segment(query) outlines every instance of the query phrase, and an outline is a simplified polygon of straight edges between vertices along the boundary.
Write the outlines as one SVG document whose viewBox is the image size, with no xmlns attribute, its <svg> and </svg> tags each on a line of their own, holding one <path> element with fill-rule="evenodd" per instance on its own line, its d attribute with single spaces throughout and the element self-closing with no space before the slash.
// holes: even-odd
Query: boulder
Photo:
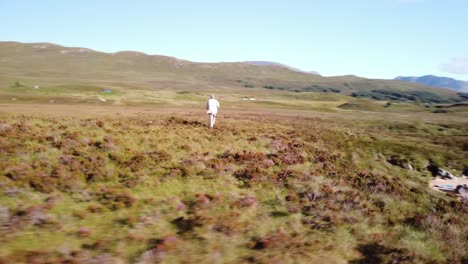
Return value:
<svg viewBox="0 0 468 264">
<path fill-rule="evenodd" d="M 456 193 L 462 195 L 460 196 L 464 196 L 468 197 L 468 187 L 465 183 L 464 185 L 458 185 L 455 190 Z"/>
<path fill-rule="evenodd" d="M 451 173 L 443 169 L 439 168 L 438 173 L 438 175 L 445 179 L 455 179 L 458 178 Z"/>
<path fill-rule="evenodd" d="M 439 176 L 443 178 L 444 179 L 454 179 L 458 178 L 451 173 L 441 168 L 434 164 L 429 164 L 427 167 L 427 169 L 431 172 L 434 177 Z"/>
<path fill-rule="evenodd" d="M 387 162 L 395 166 L 398 166 L 404 169 L 414 170 L 412 169 L 414 169 L 412 165 L 411 164 L 408 160 L 400 157 L 396 155 L 393 155 L 387 158 Z"/>
</svg>

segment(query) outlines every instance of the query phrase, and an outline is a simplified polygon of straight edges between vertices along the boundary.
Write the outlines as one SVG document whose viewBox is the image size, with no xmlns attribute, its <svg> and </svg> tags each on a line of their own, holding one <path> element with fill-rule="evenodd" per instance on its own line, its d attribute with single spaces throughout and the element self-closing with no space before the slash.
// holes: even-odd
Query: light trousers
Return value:
<svg viewBox="0 0 468 264">
<path fill-rule="evenodd" d="M 214 114 L 209 114 L 209 124 L 210 128 L 213 128 L 215 124 L 216 119 L 216 115 Z"/>
</svg>

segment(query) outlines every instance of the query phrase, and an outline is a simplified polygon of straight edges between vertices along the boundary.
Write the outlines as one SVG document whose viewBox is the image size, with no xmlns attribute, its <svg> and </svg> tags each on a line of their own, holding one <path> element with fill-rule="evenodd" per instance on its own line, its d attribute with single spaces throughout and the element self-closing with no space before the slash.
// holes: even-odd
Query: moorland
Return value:
<svg viewBox="0 0 468 264">
<path fill-rule="evenodd" d="M 430 189 L 429 182 L 433 177 L 430 167 L 442 168 L 456 175 L 468 174 L 468 108 L 463 94 L 423 85 L 384 80 L 370 80 L 353 76 L 327 77 L 291 71 L 280 67 L 263 67 L 239 63 L 201 64 L 131 52 L 107 54 L 80 48 L 67 48 L 50 44 L 3 43 L 0 88 L 0 263 L 394 263 L 467 263 L 468 199 Z M 204 108 L 207 96 L 215 93 L 222 105 L 216 129 L 208 129 Z"/>
</svg>

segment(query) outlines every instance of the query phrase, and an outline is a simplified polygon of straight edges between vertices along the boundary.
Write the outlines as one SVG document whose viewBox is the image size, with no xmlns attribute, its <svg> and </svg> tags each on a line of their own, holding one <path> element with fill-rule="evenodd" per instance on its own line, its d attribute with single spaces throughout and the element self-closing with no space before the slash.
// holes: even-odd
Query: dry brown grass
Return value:
<svg viewBox="0 0 468 264">
<path fill-rule="evenodd" d="M 368 263 L 372 262 L 397 263 L 463 263 L 466 259 L 467 206 L 456 199 L 430 190 L 427 185 L 430 175 L 425 166 L 425 162 L 435 162 L 453 172 L 461 171 L 466 167 L 465 150 L 456 143 L 466 140 L 466 118 L 449 119 L 430 114 L 352 112 L 348 111 L 331 113 L 270 109 L 249 108 L 242 111 L 224 108 L 216 129 L 210 131 L 205 124 L 205 113 L 201 109 L 145 106 L 131 107 L 79 105 L 49 105 L 1 104 L 0 109 L 0 150 L 5 154 L 0 157 L 0 222 L 2 229 L 0 259 L 5 262 L 43 263 L 48 262 L 162 262 L 169 263 L 189 261 L 228 263 L 308 263 L 312 261 Z M 398 156 L 402 160 L 412 163 L 415 169 L 411 171 L 389 163 L 388 158 Z"/>
</svg>

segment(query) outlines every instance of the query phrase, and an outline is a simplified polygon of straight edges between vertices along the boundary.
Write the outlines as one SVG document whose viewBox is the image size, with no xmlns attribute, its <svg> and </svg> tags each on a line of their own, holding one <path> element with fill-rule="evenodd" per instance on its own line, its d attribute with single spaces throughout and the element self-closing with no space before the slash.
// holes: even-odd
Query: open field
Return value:
<svg viewBox="0 0 468 264">
<path fill-rule="evenodd" d="M 106 101 L 87 101 L 100 95 L 99 90 L 89 89 L 72 97 L 68 89 L 63 100 L 83 96 L 80 102 L 40 102 L 35 94 L 30 101 L 9 99 L 15 91 L 3 91 L 0 110 L 0 263 L 318 263 L 467 263 L 468 201 L 430 189 L 431 172 L 426 167 L 431 164 L 448 170 L 457 175 L 467 173 L 468 119 L 465 106 L 454 106 L 443 113 L 433 113 L 436 106 L 400 103 L 385 107 L 383 102 L 350 100 L 345 97 L 321 98 L 313 93 L 293 99 L 294 93 L 273 92 L 267 95 L 251 93 L 244 96 L 266 100 L 244 101 L 239 93 L 226 94 L 216 128 L 211 130 L 206 127 L 203 92 L 149 91 L 148 96 L 161 99 L 157 104 L 139 93 L 131 100 L 131 91 L 119 90 Z"/>
<path fill-rule="evenodd" d="M 7 105 L 20 104 L 41 104 L 41 108 L 52 108 L 56 105 L 93 105 L 100 109 L 105 109 L 109 106 L 131 107 L 154 107 L 158 109 L 171 108 L 190 108 L 199 109 L 205 102 L 207 95 L 214 93 L 221 101 L 224 109 L 236 111 L 271 109 L 277 109 L 279 113 L 285 110 L 312 112 L 335 112 L 341 114 L 355 115 L 356 111 L 383 113 L 399 113 L 403 115 L 408 115 L 430 113 L 437 113 L 444 118 L 463 117 L 468 115 L 468 103 L 451 103 L 443 104 L 394 101 L 380 101 L 357 98 L 341 94 L 320 92 L 303 92 L 299 93 L 288 91 L 279 91 L 275 90 L 266 92 L 261 89 L 233 89 L 219 90 L 212 88 L 192 90 L 162 89 L 155 89 L 146 86 L 108 85 L 88 85 L 76 84 L 41 86 L 35 89 L 33 85 L 21 85 L 17 87 L 0 87 L 0 103 Z M 438 118 L 434 115 L 429 118 Z M 116 107 L 112 109 L 120 109 Z"/>
<path fill-rule="evenodd" d="M 354 76 L 324 77 L 275 66 L 257 66 L 246 63 L 199 63 L 134 52 L 103 53 L 83 48 L 69 48 L 47 43 L 0 42 L 0 224 L 0 263 L 369 263 L 466 263 L 468 259 L 468 199 L 434 190 L 429 186 L 435 168 L 442 168 L 456 175 L 468 174 L 468 107 L 466 94 L 400 81 L 367 79 Z M 208 95 L 215 93 L 222 105 L 216 129 L 208 130 L 205 105 Z"/>
</svg>

